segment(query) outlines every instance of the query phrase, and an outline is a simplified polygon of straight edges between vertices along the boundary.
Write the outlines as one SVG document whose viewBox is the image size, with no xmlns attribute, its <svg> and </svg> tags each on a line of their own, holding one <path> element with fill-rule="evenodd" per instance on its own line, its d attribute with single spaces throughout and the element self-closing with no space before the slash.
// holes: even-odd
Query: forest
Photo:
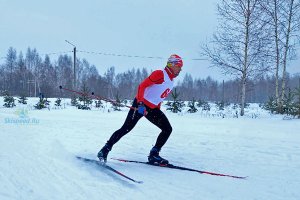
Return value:
<svg viewBox="0 0 300 200">
<path fill-rule="evenodd" d="M 59 89 L 59 85 L 73 89 L 74 77 L 73 60 L 72 55 L 59 55 L 57 60 L 50 60 L 48 55 L 41 57 L 36 49 L 28 48 L 24 56 L 22 52 L 17 53 L 17 50 L 11 47 L 8 50 L 4 63 L 0 65 L 0 89 L 2 92 L 7 91 L 14 96 L 19 96 L 23 95 L 29 97 L 38 96 L 41 92 L 47 97 L 71 97 L 71 93 L 62 93 Z M 138 84 L 146 78 L 151 72 L 145 68 L 135 67 L 119 74 L 117 66 L 112 66 L 99 70 L 95 65 L 91 64 L 85 59 L 77 58 L 76 63 L 76 90 L 81 90 L 84 84 L 90 91 L 102 96 L 113 99 L 117 96 L 122 99 L 133 99 L 136 93 Z M 208 101 L 223 101 L 229 103 L 238 103 L 240 100 L 240 86 L 241 82 L 238 78 L 231 80 L 215 80 L 210 77 L 202 78 L 194 77 L 190 74 L 186 73 L 181 80 L 176 83 L 176 88 L 179 94 L 179 99 L 184 100 L 192 100 L 192 99 Z M 267 73 L 248 80 L 246 91 L 247 93 L 246 102 L 251 103 L 263 103 L 269 100 L 270 97 L 274 96 L 275 86 L 275 76 L 271 73 Z M 299 87 L 300 79 L 300 75 L 287 75 L 287 88 L 292 91 Z"/>
</svg>

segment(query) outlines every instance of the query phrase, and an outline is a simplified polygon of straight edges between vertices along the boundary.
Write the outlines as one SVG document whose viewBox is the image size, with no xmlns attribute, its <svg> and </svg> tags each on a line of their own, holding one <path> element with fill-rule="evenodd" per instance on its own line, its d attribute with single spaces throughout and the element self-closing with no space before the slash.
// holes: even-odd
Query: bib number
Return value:
<svg viewBox="0 0 300 200">
<path fill-rule="evenodd" d="M 168 96 L 171 91 L 169 88 L 167 89 L 162 93 L 160 97 L 164 99 L 165 98 Z"/>
</svg>

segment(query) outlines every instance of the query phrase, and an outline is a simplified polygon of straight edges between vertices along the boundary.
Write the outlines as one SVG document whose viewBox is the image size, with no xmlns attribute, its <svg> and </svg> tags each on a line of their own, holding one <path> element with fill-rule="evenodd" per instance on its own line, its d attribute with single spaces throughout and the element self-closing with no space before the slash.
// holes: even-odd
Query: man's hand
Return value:
<svg viewBox="0 0 300 200">
<path fill-rule="evenodd" d="M 138 108 L 137 109 L 139 114 L 144 115 L 145 115 L 146 111 L 147 113 L 146 108 L 143 102 L 139 102 L 138 104 Z"/>
</svg>

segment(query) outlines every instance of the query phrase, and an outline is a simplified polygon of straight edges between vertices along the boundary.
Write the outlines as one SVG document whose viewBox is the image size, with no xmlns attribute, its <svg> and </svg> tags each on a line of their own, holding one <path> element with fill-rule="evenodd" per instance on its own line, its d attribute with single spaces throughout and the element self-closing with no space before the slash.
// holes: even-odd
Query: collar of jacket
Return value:
<svg viewBox="0 0 300 200">
<path fill-rule="evenodd" d="M 171 81 L 173 81 L 173 80 L 175 77 L 173 73 L 170 68 L 166 66 L 165 69 L 165 70 L 167 73 Z"/>
</svg>

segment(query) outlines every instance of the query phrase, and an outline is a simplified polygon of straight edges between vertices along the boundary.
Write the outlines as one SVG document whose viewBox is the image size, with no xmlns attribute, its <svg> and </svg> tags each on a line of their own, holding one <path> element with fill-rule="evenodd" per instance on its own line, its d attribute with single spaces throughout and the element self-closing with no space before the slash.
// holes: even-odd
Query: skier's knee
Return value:
<svg viewBox="0 0 300 200">
<path fill-rule="evenodd" d="M 172 133 L 172 129 L 173 130 L 171 125 L 169 125 L 165 128 L 165 132 L 169 135 Z"/>
</svg>

